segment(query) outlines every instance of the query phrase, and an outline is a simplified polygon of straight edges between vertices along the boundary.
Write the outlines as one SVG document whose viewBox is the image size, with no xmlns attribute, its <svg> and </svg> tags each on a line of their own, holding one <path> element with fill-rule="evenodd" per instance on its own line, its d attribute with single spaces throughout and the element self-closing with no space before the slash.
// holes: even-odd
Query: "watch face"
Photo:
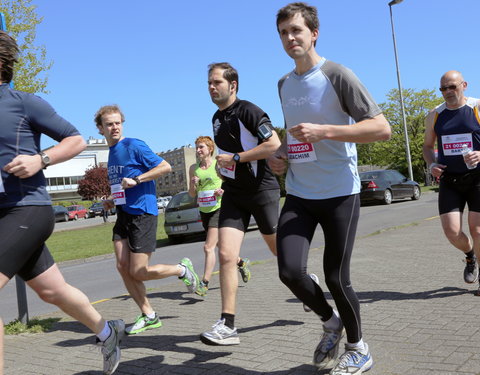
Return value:
<svg viewBox="0 0 480 375">
<path fill-rule="evenodd" d="M 235 155 L 234 153 L 233 159 L 235 162 L 239 162 L 240 158 L 240 156 L 236 153 Z"/>
<path fill-rule="evenodd" d="M 47 154 L 43 153 L 41 153 L 42 161 L 45 165 L 49 165 L 50 163 L 50 158 Z"/>
</svg>

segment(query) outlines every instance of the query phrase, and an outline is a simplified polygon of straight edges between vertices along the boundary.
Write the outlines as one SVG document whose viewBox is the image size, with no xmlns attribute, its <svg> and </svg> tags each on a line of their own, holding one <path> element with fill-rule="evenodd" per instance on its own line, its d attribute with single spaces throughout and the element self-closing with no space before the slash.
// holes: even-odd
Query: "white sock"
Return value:
<svg viewBox="0 0 480 375">
<path fill-rule="evenodd" d="M 156 315 L 154 311 L 153 312 L 149 314 L 144 314 L 150 319 L 154 319 Z"/>
<path fill-rule="evenodd" d="M 98 334 L 97 335 L 98 339 L 103 342 L 104 341 L 109 337 L 111 333 L 111 329 L 107 321 L 105 321 L 105 325 L 101 332 Z"/>
<path fill-rule="evenodd" d="M 358 351 L 359 351 L 363 354 L 367 354 L 366 351 L 366 347 L 364 342 L 363 339 L 359 339 L 361 340 L 356 343 L 348 343 L 347 341 L 347 345 L 348 349 L 352 349 Z"/>
<path fill-rule="evenodd" d="M 186 271 L 186 267 L 184 265 L 180 264 L 176 265 L 179 267 L 181 271 L 181 276 L 180 274 L 179 278 L 183 278 L 185 275 Z"/>
<path fill-rule="evenodd" d="M 333 330 L 337 330 L 340 328 L 341 324 L 341 321 L 338 313 L 334 308 L 332 316 L 330 319 L 323 323 L 323 326 L 328 329 Z"/>
</svg>

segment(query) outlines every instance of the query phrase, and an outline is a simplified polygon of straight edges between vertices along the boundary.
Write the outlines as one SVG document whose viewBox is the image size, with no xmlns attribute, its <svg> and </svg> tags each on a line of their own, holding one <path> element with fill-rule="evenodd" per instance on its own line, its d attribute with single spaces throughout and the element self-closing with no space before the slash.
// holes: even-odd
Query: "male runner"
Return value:
<svg viewBox="0 0 480 375">
<path fill-rule="evenodd" d="M 277 12 L 277 28 L 285 51 L 294 61 L 296 67 L 279 81 L 279 91 L 287 132 L 284 142 L 276 157 L 269 160 L 272 171 L 283 174 L 288 163 L 286 183 L 287 196 L 280 217 L 277 235 L 279 275 L 282 281 L 302 302 L 318 314 L 323 324 L 323 336 L 314 353 L 314 362 L 320 369 L 333 366 L 330 375 L 359 374 L 371 368 L 372 360 L 368 347 L 362 338 L 359 303 L 350 281 L 350 263 L 359 215 L 359 203 L 360 181 L 357 170 L 357 156 L 355 144 L 390 138 L 390 126 L 365 88 L 351 70 L 319 56 L 314 48 L 319 34 L 319 24 L 316 8 L 303 3 L 291 3 Z M 306 272 L 310 244 L 318 223 L 322 227 L 325 239 L 323 262 L 326 284 L 335 302 L 338 312 L 329 305 L 321 288 Z M 346 352 L 335 362 L 344 326 L 347 334 Z"/>
<path fill-rule="evenodd" d="M 219 244 L 220 281 L 222 304 L 221 318 L 213 325 L 211 330 L 201 334 L 201 339 L 205 344 L 228 345 L 240 344 L 240 340 L 234 324 L 238 284 L 237 265 L 241 246 L 251 215 L 253 215 L 265 241 L 272 252 L 276 256 L 275 234 L 278 220 L 279 186 L 265 159 L 272 155 L 281 144 L 267 114 L 254 104 L 237 98 L 238 86 L 238 72 L 228 63 L 216 63 L 209 65 L 208 76 L 208 86 L 211 99 L 219 108 L 212 118 L 215 143 L 218 148 L 217 163 L 224 178 L 222 203 L 219 220 Z"/>
<path fill-rule="evenodd" d="M 469 283 L 476 283 L 478 276 L 478 271 L 476 267 L 476 261 L 480 254 L 480 135 L 478 131 L 480 124 L 480 99 L 465 97 L 464 92 L 467 87 L 467 83 L 460 72 L 451 70 L 445 73 L 440 79 L 440 90 L 444 98 L 445 102 L 434 109 L 427 115 L 425 123 L 425 134 L 423 150 L 424 158 L 433 176 L 440 179 L 438 205 L 442 228 L 447 238 L 453 246 L 465 254 L 466 258 L 466 265 L 464 271 L 464 282 Z M 462 216 L 466 204 L 468 204 L 468 224 L 472 241 L 462 229 Z M 461 153 L 463 144 L 474 150 L 463 157 Z M 435 143 L 438 149 L 438 163 L 435 159 Z M 480 288 L 476 295 L 480 295 Z"/>
<path fill-rule="evenodd" d="M 146 295 L 145 281 L 160 279 L 171 276 L 177 276 L 184 282 L 191 293 L 196 291 L 199 281 L 191 262 L 188 258 L 183 258 L 178 265 L 167 265 L 163 264 L 149 265 L 149 260 L 156 247 L 156 240 L 158 208 L 156 202 L 155 179 L 171 171 L 171 167 L 167 162 L 157 155 L 142 141 L 137 139 L 123 137 L 123 131 L 124 115 L 117 105 L 100 107 L 95 116 L 95 122 L 99 131 L 106 139 L 109 146 L 108 173 L 113 199 L 104 201 L 104 209 L 112 209 L 116 204 L 117 218 L 113 231 L 113 242 L 117 263 L 117 268 L 129 293 L 141 310 L 141 315 L 137 317 L 134 324 L 126 328 L 126 334 L 136 334 L 149 329 L 161 327 L 162 323 L 159 317 L 153 309 Z"/>
<path fill-rule="evenodd" d="M 0 247 L 0 289 L 4 287 L 13 276 L 18 275 L 46 302 L 56 305 L 63 311 L 85 325 L 97 335 L 97 342 L 103 354 L 104 363 L 103 370 L 104 374 L 112 374 L 117 368 L 120 358 L 119 344 L 124 332 L 125 325 L 122 320 L 105 321 L 89 302 L 88 297 L 79 290 L 66 283 L 58 267 L 55 263 L 45 243 L 53 231 L 55 221 L 50 198 L 46 189 L 46 181 L 42 170 L 53 164 L 57 164 L 72 158 L 85 149 L 86 143 L 75 127 L 57 114 L 49 104 L 35 95 L 11 89 L 9 84 L 13 77 L 14 67 L 19 52 L 17 42 L 6 33 L 0 30 L 0 121 L 1 125 L 0 146 L 0 236 L 2 243 Z M 60 143 L 44 151 L 40 150 L 40 138 L 44 133 Z M 0 319 L 0 375 L 3 374 L 3 324 Z"/>
</svg>

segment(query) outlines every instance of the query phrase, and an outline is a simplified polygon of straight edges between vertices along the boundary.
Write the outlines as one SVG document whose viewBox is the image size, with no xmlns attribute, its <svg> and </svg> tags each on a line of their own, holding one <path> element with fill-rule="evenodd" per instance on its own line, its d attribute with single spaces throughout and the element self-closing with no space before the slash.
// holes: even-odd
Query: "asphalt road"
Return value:
<svg viewBox="0 0 480 375">
<path fill-rule="evenodd" d="M 362 206 L 361 215 L 357 232 L 357 237 L 363 237 L 378 231 L 418 222 L 431 217 L 437 216 L 437 193 L 428 193 L 423 195 L 419 201 L 405 201 L 395 202 L 388 206 L 382 205 L 374 205 Z M 92 302 L 118 296 L 126 293 L 124 286 L 116 270 L 113 254 L 102 259 L 91 261 L 68 263 L 59 265 L 66 280 L 86 293 Z M 190 257 L 200 275 L 203 269 L 203 241 L 193 239 L 187 243 L 158 248 L 152 257 L 151 263 L 176 264 L 182 257 Z M 249 258 L 253 261 L 269 259 L 272 255 L 266 247 L 259 232 L 257 230 L 247 232 L 240 256 Z M 0 315 L 6 323 L 17 317 L 17 307 L 15 281 L 11 280 L 0 292 Z M 46 304 L 27 288 L 29 316 L 32 317 L 56 311 L 57 307 Z M 99 225 L 103 222 L 101 217 L 73 222 L 57 223 L 56 230 L 62 230 L 91 225 Z M 152 288 L 168 283 L 178 283 L 178 287 L 183 290 L 184 284 L 172 277 L 166 279 L 147 282 L 147 287 Z M 312 248 L 323 246 L 323 234 L 319 226 L 312 243 Z"/>
</svg>

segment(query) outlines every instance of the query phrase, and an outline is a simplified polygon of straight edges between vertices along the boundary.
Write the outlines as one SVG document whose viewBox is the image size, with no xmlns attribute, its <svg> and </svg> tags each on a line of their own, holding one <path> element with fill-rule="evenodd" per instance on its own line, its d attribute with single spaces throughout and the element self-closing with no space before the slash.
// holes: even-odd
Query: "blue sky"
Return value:
<svg viewBox="0 0 480 375">
<path fill-rule="evenodd" d="M 160 0 L 88 0 L 76 1 L 54 0 L 32 0 L 44 21 L 38 26 L 36 43 L 46 46 L 48 59 L 55 63 L 49 73 L 49 94 L 40 94 L 64 117 L 74 124 L 85 138 L 98 136 L 93 121 L 94 112 L 102 105 L 115 103 L 121 106 L 126 116 L 124 135 L 145 140 L 156 153 L 194 142 L 198 135 L 211 135 L 211 118 L 216 108 L 210 99 L 207 89 L 207 64 L 227 60 L 239 70 L 239 97 L 254 102 L 269 114 L 275 126 L 282 126 L 283 120 L 277 93 L 277 80 L 293 68 L 293 62 L 284 52 L 276 30 L 275 19 L 277 10 L 289 2 L 273 0 L 187 0 L 176 2 Z M 480 98 L 479 0 L 405 0 L 393 8 L 402 85 L 406 88 L 438 90 L 440 76 L 447 70 L 460 70 L 469 84 L 467 95 Z M 388 0 L 319 0 L 308 2 L 318 7 L 321 26 L 317 49 L 320 55 L 351 68 L 360 78 L 378 102 L 383 102 L 388 91 L 397 85 Z M 45 147 L 54 143 L 46 140 L 41 145 Z"/>
</svg>

